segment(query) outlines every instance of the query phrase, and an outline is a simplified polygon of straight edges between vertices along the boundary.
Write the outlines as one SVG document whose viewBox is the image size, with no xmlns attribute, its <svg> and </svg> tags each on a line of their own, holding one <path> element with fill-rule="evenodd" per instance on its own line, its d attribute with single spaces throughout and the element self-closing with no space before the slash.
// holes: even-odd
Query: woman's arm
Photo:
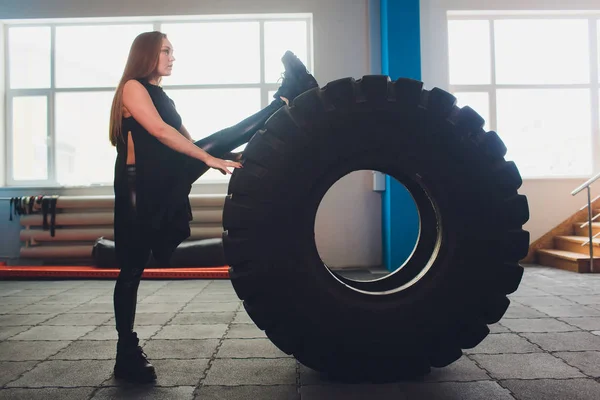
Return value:
<svg viewBox="0 0 600 400">
<path fill-rule="evenodd" d="M 183 124 L 182 124 L 179 130 L 180 133 L 190 141 L 193 142 L 193 138 L 192 140 L 191 136 Z"/>
<path fill-rule="evenodd" d="M 222 160 L 214 157 L 195 145 L 183 136 L 175 129 L 163 121 L 155 107 L 147 91 L 142 84 L 135 80 L 130 80 L 124 85 L 123 94 L 123 105 L 132 115 L 150 134 L 154 136 L 162 143 L 174 150 L 200 160 L 212 168 L 220 169 L 222 173 L 231 173 L 227 167 L 241 168 L 241 164 L 235 162 Z"/>
</svg>

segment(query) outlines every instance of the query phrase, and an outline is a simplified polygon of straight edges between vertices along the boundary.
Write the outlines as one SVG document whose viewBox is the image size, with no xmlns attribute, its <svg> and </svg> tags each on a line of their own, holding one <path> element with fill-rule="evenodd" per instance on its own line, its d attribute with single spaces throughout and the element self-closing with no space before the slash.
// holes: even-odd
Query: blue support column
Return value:
<svg viewBox="0 0 600 400">
<path fill-rule="evenodd" d="M 403 77 L 421 80 L 420 21 L 420 0 L 381 0 L 380 6 L 381 26 L 381 49 L 382 73 L 389 76 L 393 79 Z M 397 269 L 410 256 L 417 238 L 419 227 L 419 220 L 417 210 L 410 194 L 405 187 L 386 174 L 386 188 L 382 198 L 382 217 L 383 261 L 386 268 L 391 271 Z"/>
</svg>

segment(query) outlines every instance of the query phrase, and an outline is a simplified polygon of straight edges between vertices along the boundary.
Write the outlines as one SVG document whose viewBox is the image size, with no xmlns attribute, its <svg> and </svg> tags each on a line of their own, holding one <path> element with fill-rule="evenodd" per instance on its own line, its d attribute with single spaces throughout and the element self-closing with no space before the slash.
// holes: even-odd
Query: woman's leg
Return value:
<svg viewBox="0 0 600 400">
<path fill-rule="evenodd" d="M 221 158 L 226 154 L 249 141 L 255 133 L 263 127 L 268 118 L 286 104 L 283 100 L 279 99 L 271 102 L 268 106 L 256 113 L 233 126 L 224 129 L 195 142 L 196 145 L 215 157 Z M 188 171 L 190 178 L 190 183 L 194 182 L 210 168 L 200 160 L 190 159 Z"/>
<path fill-rule="evenodd" d="M 281 85 L 274 95 L 274 100 L 268 106 L 237 124 L 231 127 L 222 130 L 194 143 L 213 156 L 220 158 L 250 140 L 255 133 L 262 128 L 267 119 L 286 104 L 280 97 L 283 97 L 291 101 L 300 94 L 312 88 L 318 87 L 318 83 L 308 71 L 305 65 L 291 52 L 287 51 L 281 59 L 285 69 Z M 198 160 L 192 159 L 188 171 L 190 185 L 194 182 L 209 169 L 204 163 Z"/>
<path fill-rule="evenodd" d="M 151 252 L 148 242 L 139 228 L 136 213 L 135 166 L 128 166 L 127 177 L 129 189 L 127 198 L 115 199 L 120 203 L 115 205 L 115 241 L 117 261 L 120 267 L 120 272 L 115 285 L 114 294 L 114 309 L 117 334 L 118 332 L 117 357 L 114 373 L 115 377 L 140 382 L 148 382 L 156 379 L 154 367 L 148 362 L 144 353 L 138 345 L 139 339 L 133 329 L 135 318 L 138 288 L 140 283 L 142 274 L 148 262 Z"/>
</svg>

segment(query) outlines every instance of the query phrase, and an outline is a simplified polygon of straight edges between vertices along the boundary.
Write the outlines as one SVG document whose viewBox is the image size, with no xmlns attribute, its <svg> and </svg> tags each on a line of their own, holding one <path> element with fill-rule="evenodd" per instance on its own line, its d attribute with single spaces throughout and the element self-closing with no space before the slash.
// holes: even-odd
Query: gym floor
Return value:
<svg viewBox="0 0 600 400">
<path fill-rule="evenodd" d="M 600 275 L 579 274 L 537 266 L 527 266 L 521 286 L 511 297 L 512 303 L 504 318 L 490 328 L 492 333 L 477 347 L 466 351 L 462 358 L 447 368 L 437 369 L 421 381 L 382 385 L 348 385 L 329 382 L 278 350 L 249 319 L 228 280 L 142 281 L 139 293 L 137 331 L 143 339 L 144 349 L 157 369 L 158 381 L 153 385 L 131 385 L 118 383 L 111 376 L 116 340 L 112 310 L 112 289 L 115 281 L 73 280 L 51 281 L 0 281 L 0 399 L 115 399 L 119 398 L 231 400 L 412 399 L 600 399 Z"/>
</svg>

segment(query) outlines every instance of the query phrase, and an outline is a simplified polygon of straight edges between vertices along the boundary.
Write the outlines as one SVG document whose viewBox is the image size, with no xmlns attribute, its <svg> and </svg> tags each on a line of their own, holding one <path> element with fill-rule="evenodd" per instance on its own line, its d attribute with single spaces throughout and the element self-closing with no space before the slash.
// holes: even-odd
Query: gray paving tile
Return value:
<svg viewBox="0 0 600 400">
<path fill-rule="evenodd" d="M 475 348 L 463 350 L 465 354 L 490 354 L 513 353 L 528 353 L 541 352 L 542 350 L 537 346 L 533 344 L 513 333 L 502 333 L 498 334 L 490 334 Z"/>
<path fill-rule="evenodd" d="M 41 325 L 48 326 L 88 326 L 99 325 L 104 323 L 112 318 L 112 314 L 90 313 L 92 314 L 72 313 L 64 313 L 66 314 L 61 314 L 44 322 L 41 323 Z"/>
<path fill-rule="evenodd" d="M 115 326 L 109 325 L 101 325 L 96 328 L 92 331 L 85 335 L 80 338 L 82 340 L 117 340 L 118 338 L 117 332 Z M 155 325 L 145 325 L 141 326 L 136 326 L 134 329 L 140 339 L 147 339 L 153 336 L 157 332 L 161 329 L 161 326 Z"/>
<path fill-rule="evenodd" d="M 112 303 L 94 303 L 90 302 L 90 303 L 81 304 L 71 309 L 66 311 L 66 313 L 86 313 L 90 314 L 97 313 L 106 314 L 110 314 L 114 313 L 114 308 Z"/>
<path fill-rule="evenodd" d="M 0 326 L 0 341 L 13 337 L 22 332 L 26 331 L 32 327 L 30 326 Z"/>
<path fill-rule="evenodd" d="M 491 334 L 502 333 L 509 333 L 510 331 L 508 328 L 499 323 L 494 323 L 496 324 L 488 325 Z"/>
<path fill-rule="evenodd" d="M 577 304 L 578 305 L 564 306 L 537 306 L 531 307 L 537 310 L 544 313 L 550 317 L 583 317 L 600 316 L 600 310 L 594 308 L 590 306 L 581 305 Z"/>
<path fill-rule="evenodd" d="M 202 339 L 221 338 L 225 333 L 227 325 L 223 324 L 215 324 L 211 325 L 171 325 L 163 327 L 153 338 L 156 339 Z"/>
<path fill-rule="evenodd" d="M 91 386 L 98 386 L 111 376 L 114 362 L 102 360 L 86 360 L 82 361 L 43 361 L 30 371 L 26 373 L 19 379 L 8 384 L 7 387 L 36 387 L 53 386 L 68 387 Z"/>
<path fill-rule="evenodd" d="M 264 331 L 260 330 L 256 325 L 252 324 L 232 324 L 227 334 L 226 338 L 230 339 L 243 338 L 265 338 L 267 337 Z"/>
<path fill-rule="evenodd" d="M 405 393 L 406 389 L 396 385 L 372 385 L 362 384 L 364 385 L 350 384 L 346 385 L 340 384 L 334 384 L 325 386 L 313 385 L 300 387 L 301 400 L 332 400 L 336 399 L 353 400 L 391 400 L 428 399 L 432 399 L 436 397 L 410 397 Z"/>
<path fill-rule="evenodd" d="M 476 365 L 476 363 L 464 355 L 458 360 L 448 366 L 441 368 L 432 368 L 431 373 L 424 377 L 424 381 L 429 382 L 462 381 L 478 381 L 489 380 L 491 379 L 485 371 Z"/>
<path fill-rule="evenodd" d="M 595 400 L 600 398 L 600 384 L 591 379 L 571 379 L 565 380 L 543 379 L 541 380 L 533 380 L 529 381 L 523 380 L 511 380 L 503 381 L 502 385 L 509 389 L 520 400 L 560 399 L 579 400 Z"/>
<path fill-rule="evenodd" d="M 236 315 L 233 321 L 234 324 L 254 324 L 254 322 L 246 312 L 239 311 Z"/>
<path fill-rule="evenodd" d="M 54 317 L 54 314 L 47 315 L 43 314 L 6 314 L 4 315 L 0 315 L 0 327 L 15 326 L 29 326 L 36 325 L 50 319 Z"/>
<path fill-rule="evenodd" d="M 544 296 L 551 296 L 553 295 L 542 290 L 526 286 L 526 285 L 521 284 L 517 290 L 508 297 L 516 297 L 514 298 L 521 297 Z"/>
<path fill-rule="evenodd" d="M 40 340 L 45 341 L 54 341 L 75 340 L 81 337 L 95 329 L 95 326 L 35 326 L 30 328 L 30 329 L 8 339 L 11 341 L 20 341 L 27 340 L 36 341 Z"/>
<path fill-rule="evenodd" d="M 208 324 L 229 324 L 233 321 L 234 317 L 234 312 L 208 312 L 186 313 L 183 312 L 176 315 L 174 319 L 171 322 L 171 324 L 176 325 L 185 325 Z"/>
<path fill-rule="evenodd" d="M 289 385 L 283 386 L 239 386 L 235 387 L 219 386 L 205 386 L 200 388 L 194 400 L 260 400 L 265 399 L 276 400 L 300 400 L 300 395 L 295 386 Z"/>
<path fill-rule="evenodd" d="M 179 293 L 180 294 L 162 295 L 156 295 L 156 294 L 148 296 L 138 303 L 140 304 L 153 303 L 160 303 L 158 304 L 167 303 L 179 303 L 183 304 L 189 302 L 193 298 L 195 294 L 191 294 Z"/>
<path fill-rule="evenodd" d="M 48 297 L 64 292 L 69 289 L 52 289 L 48 288 L 30 289 L 25 288 L 18 290 L 18 292 L 13 294 L 14 296 L 33 297 L 39 296 Z"/>
<path fill-rule="evenodd" d="M 570 378 L 574 378 L 585 377 L 578 370 L 566 364 L 563 360 L 546 353 L 533 353 L 529 354 L 472 355 L 471 357 L 495 379 L 513 379 Z"/>
<path fill-rule="evenodd" d="M 575 303 L 586 305 L 600 305 L 600 295 L 586 295 L 582 296 L 565 296 L 563 297 Z"/>
<path fill-rule="evenodd" d="M 96 297 L 102 295 L 112 295 L 114 288 L 114 282 L 109 286 L 101 288 L 95 287 L 89 287 L 86 285 L 83 287 L 74 288 L 66 290 L 61 294 L 70 295 L 82 295 Z"/>
<path fill-rule="evenodd" d="M 186 359 L 209 358 L 214 354 L 219 343 L 219 339 L 210 339 L 188 340 L 184 339 L 176 340 L 170 340 L 150 339 L 144 345 L 144 351 L 152 360 L 165 359 Z"/>
<path fill-rule="evenodd" d="M 586 374 L 595 377 L 600 377 L 600 352 L 596 351 L 587 351 L 583 352 L 560 352 L 554 353 L 554 355 L 566 361 L 568 364 L 577 368 Z"/>
<path fill-rule="evenodd" d="M 20 289 L 3 289 L 1 285 L 0 288 L 0 297 L 12 296 L 21 291 Z"/>
<path fill-rule="evenodd" d="M 580 328 L 583 330 L 600 330 L 600 317 L 579 317 L 575 318 L 561 318 L 559 319 L 569 324 Z"/>
<path fill-rule="evenodd" d="M 512 300 L 518 303 L 531 307 L 542 306 L 567 306 L 577 304 L 571 301 L 560 297 L 554 296 L 544 296 L 536 297 L 524 296 L 522 297 L 518 297 Z"/>
<path fill-rule="evenodd" d="M 14 388 L 16 389 L 0 389 L 0 400 L 80 400 L 89 398 L 89 397 L 96 388 L 90 387 L 85 388 L 52 388 L 30 389 Z"/>
<path fill-rule="evenodd" d="M 24 308 L 31 307 L 26 305 L 21 304 L 17 304 L 7 305 L 9 304 L 1 306 L 0 309 L 0 314 L 8 314 L 13 313 L 17 311 L 19 311 Z"/>
<path fill-rule="evenodd" d="M 236 302 L 240 301 L 239 297 L 235 294 L 229 294 L 231 293 L 223 294 L 217 294 L 205 293 L 203 292 L 198 295 L 192 299 L 191 303 L 200 302 Z"/>
<path fill-rule="evenodd" d="M 112 294 L 110 295 L 102 295 L 90 300 L 89 304 L 98 304 L 102 303 L 107 304 L 113 304 L 114 299 Z"/>
<path fill-rule="evenodd" d="M 531 308 L 515 302 L 511 302 L 510 306 L 503 317 L 503 319 L 518 318 L 541 318 L 548 317 L 548 315 Z"/>
<path fill-rule="evenodd" d="M 182 386 L 169 388 L 167 387 L 158 387 L 150 385 L 143 385 L 131 386 L 126 386 L 101 388 L 92 398 L 92 400 L 107 400 L 126 399 L 171 400 L 192 400 L 193 398 L 194 386 Z"/>
<path fill-rule="evenodd" d="M 200 380 L 208 366 L 208 359 L 193 359 L 187 360 L 161 359 L 152 361 L 152 362 L 156 369 L 157 377 L 156 385 L 161 386 L 197 386 Z"/>
<path fill-rule="evenodd" d="M 544 288 L 545 291 L 554 295 L 564 296 L 575 295 L 590 295 L 594 294 L 592 289 L 587 288 L 580 285 L 557 285 L 555 286 L 548 286 Z"/>
<path fill-rule="evenodd" d="M 18 361 L 43 360 L 56 353 L 70 344 L 70 341 L 6 341 L 0 343 L 0 361 Z"/>
<path fill-rule="evenodd" d="M 116 353 L 116 340 L 110 341 L 101 341 L 79 340 L 73 342 L 67 347 L 54 356 L 50 357 L 51 360 L 85 360 L 94 359 L 98 360 L 102 359 L 109 360 L 114 360 Z"/>
<path fill-rule="evenodd" d="M 17 310 L 19 311 L 14 314 L 57 314 L 66 312 L 76 307 L 76 305 L 54 304 L 40 304 L 29 305 Z M 20 306 L 13 306 L 16 307 L 22 307 Z M 4 309 L 4 307 L 1 308 Z"/>
<path fill-rule="evenodd" d="M 225 339 L 222 344 L 217 354 L 217 358 L 276 358 L 291 357 L 278 349 L 269 339 Z"/>
<path fill-rule="evenodd" d="M 142 313 L 136 312 L 135 321 L 135 325 L 138 326 L 153 325 L 160 326 L 165 324 L 173 318 L 176 314 L 175 312 L 159 313 Z M 114 325 L 114 319 L 113 322 Z"/>
<path fill-rule="evenodd" d="M 180 311 L 184 313 L 199 312 L 230 312 L 237 311 L 241 305 L 241 302 L 197 302 L 191 303 L 191 302 Z"/>
<path fill-rule="evenodd" d="M 551 318 L 538 318 L 534 319 L 508 319 L 503 321 L 503 324 L 513 332 L 561 332 L 578 331 L 579 329 L 564 322 Z"/>
<path fill-rule="evenodd" d="M 575 351 L 600 350 L 600 337 L 594 335 L 588 332 L 558 332 L 556 333 L 523 333 L 522 335 L 532 342 L 538 345 L 546 351 Z"/>
<path fill-rule="evenodd" d="M 295 385 L 296 381 L 296 364 L 295 360 L 288 358 L 282 358 L 278 359 L 216 359 L 209 370 L 206 378 L 202 384 L 209 386 L 211 385 L 226 386 L 251 385 Z"/>
<path fill-rule="evenodd" d="M 7 384 L 7 383 L 16 379 L 22 374 L 34 367 L 39 361 L 24 361 L 22 362 L 0 362 L 0 386 Z"/>
<path fill-rule="evenodd" d="M 76 305 L 80 305 L 89 301 L 99 295 L 70 295 L 63 293 L 45 298 L 43 302 L 45 304 L 63 304 Z"/>
<path fill-rule="evenodd" d="M 136 313 L 158 313 L 179 312 L 185 304 L 183 303 L 148 303 L 142 304 L 144 303 L 138 303 L 136 309 Z"/>
<path fill-rule="evenodd" d="M 427 399 L 460 400 L 479 400 L 483 399 L 506 400 L 513 400 L 513 398 L 508 390 L 500 386 L 497 382 L 491 381 L 481 381 L 477 382 L 450 382 L 419 384 L 409 384 L 403 385 L 403 391 L 407 399 Z"/>
<path fill-rule="evenodd" d="M 47 297 L 40 297 L 38 296 L 34 297 L 16 296 L 4 296 L 6 297 L 2 297 L 2 302 L 3 306 L 6 305 L 28 305 L 36 303 L 46 298 Z"/>
</svg>

